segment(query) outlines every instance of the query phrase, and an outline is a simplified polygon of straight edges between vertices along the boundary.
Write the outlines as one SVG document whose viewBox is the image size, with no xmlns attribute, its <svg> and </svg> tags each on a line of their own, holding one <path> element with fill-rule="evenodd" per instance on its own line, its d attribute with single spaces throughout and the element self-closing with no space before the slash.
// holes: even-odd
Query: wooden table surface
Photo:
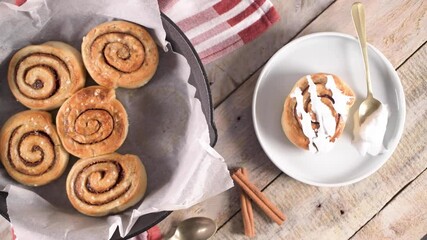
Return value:
<svg viewBox="0 0 427 240">
<path fill-rule="evenodd" d="M 290 41 L 306 34 L 327 31 L 339 32 L 356 35 L 350 13 L 351 6 L 354 1 L 342 0 L 338 1 L 326 0 L 311 1 L 297 0 L 271 0 L 281 15 L 281 20 L 260 37 L 227 56 L 207 65 L 206 69 L 210 80 L 215 109 L 214 118 L 218 129 L 219 139 L 215 148 L 225 159 L 229 167 L 246 167 L 254 184 L 261 189 L 287 215 L 287 221 L 280 227 L 268 218 L 255 206 L 254 210 L 257 239 L 419 239 L 427 234 L 427 121 L 427 45 L 427 1 L 413 0 L 380 0 L 362 1 L 365 5 L 368 41 L 382 52 L 390 61 L 398 73 L 405 92 L 407 112 L 404 132 L 401 140 L 393 155 L 381 169 L 366 179 L 352 185 L 335 188 L 314 187 L 297 181 L 284 174 L 267 158 L 256 137 L 253 127 L 251 114 L 252 96 L 257 79 L 264 65 L 275 52 Z M 239 189 L 235 188 L 188 209 L 174 212 L 158 226 L 167 236 L 180 221 L 192 216 L 206 216 L 214 219 L 220 228 L 212 239 L 244 239 L 242 219 L 240 212 Z"/>
<path fill-rule="evenodd" d="M 252 97 L 256 81 L 264 65 L 277 50 L 292 40 L 310 33 L 328 31 L 338 32 L 356 35 L 351 19 L 350 10 L 353 1 L 343 0 L 271 0 L 281 15 L 281 20 L 259 38 L 228 55 L 206 66 L 206 70 L 210 81 L 215 109 L 214 118 L 218 129 L 219 139 L 215 148 L 225 159 L 229 167 L 246 167 L 254 184 L 262 190 L 287 215 L 287 221 L 280 227 L 266 217 L 256 206 L 254 210 L 257 239 L 419 239 L 427 234 L 427 80 L 427 0 L 379 0 L 363 1 L 366 11 L 368 41 L 382 52 L 390 61 L 398 73 L 405 92 L 407 112 L 404 132 L 401 141 L 392 156 L 380 170 L 366 179 L 348 186 L 333 188 L 315 187 L 301 183 L 282 173 L 267 157 L 260 146 L 254 132 L 251 114 Z M 206 216 L 215 219 L 219 229 L 212 239 L 245 239 L 240 211 L 239 191 L 236 187 L 226 192 L 185 210 L 175 211 L 158 225 L 166 236 L 180 221 L 193 216 Z M 10 239 L 5 220 L 0 218 L 0 239 Z"/>
</svg>

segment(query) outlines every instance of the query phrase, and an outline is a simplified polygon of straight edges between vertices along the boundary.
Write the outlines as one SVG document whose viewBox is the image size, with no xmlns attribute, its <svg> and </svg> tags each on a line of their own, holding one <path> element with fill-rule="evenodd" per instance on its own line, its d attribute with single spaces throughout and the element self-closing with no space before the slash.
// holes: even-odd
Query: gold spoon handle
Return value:
<svg viewBox="0 0 427 240">
<path fill-rule="evenodd" d="M 365 69 L 365 73 L 367 85 L 367 91 L 368 91 L 367 95 L 368 97 L 372 97 L 372 87 L 370 77 L 367 49 L 366 31 L 365 22 L 365 13 L 363 4 L 359 2 L 357 2 L 352 5 L 351 13 L 352 13 L 353 22 L 355 26 L 359 40 L 360 45 L 364 62 Z"/>
</svg>

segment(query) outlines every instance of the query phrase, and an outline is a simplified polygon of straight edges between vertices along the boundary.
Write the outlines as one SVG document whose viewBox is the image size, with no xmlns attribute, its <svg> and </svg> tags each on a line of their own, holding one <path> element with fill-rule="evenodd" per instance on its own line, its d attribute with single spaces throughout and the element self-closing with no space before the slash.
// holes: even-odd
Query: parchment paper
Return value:
<svg viewBox="0 0 427 240">
<path fill-rule="evenodd" d="M 65 191 L 65 181 L 68 171 L 77 158 L 71 159 L 67 170 L 61 178 L 50 184 L 36 188 L 26 187 L 17 183 L 7 175 L 4 169 L 0 165 L 0 188 L 10 192 L 7 201 L 8 209 L 12 224 L 19 239 L 108 239 L 118 226 L 122 237 L 127 234 L 139 216 L 153 212 L 187 208 L 212 196 L 229 189 L 233 185 L 223 158 L 209 146 L 209 135 L 207 122 L 201 108 L 200 101 L 194 98 L 195 90 L 188 82 L 190 67 L 184 57 L 171 51 L 166 41 L 156 0 L 97 1 L 75 0 L 31 0 L 20 7 L 0 1 L 0 126 L 12 115 L 27 108 L 16 101 L 9 89 L 6 78 L 8 62 L 15 51 L 29 44 L 38 44 L 50 40 L 65 41 L 80 50 L 82 36 L 93 27 L 103 22 L 117 18 L 135 22 L 147 27 L 160 46 L 160 64 L 155 76 L 148 85 L 135 90 L 117 89 L 117 96 L 128 112 L 130 125 L 127 139 L 118 152 L 135 154 L 140 156 L 147 170 L 148 178 L 148 188 L 144 200 L 122 214 L 100 218 L 87 217 L 74 210 L 67 198 Z M 94 81 L 87 81 L 87 85 L 92 85 Z"/>
</svg>

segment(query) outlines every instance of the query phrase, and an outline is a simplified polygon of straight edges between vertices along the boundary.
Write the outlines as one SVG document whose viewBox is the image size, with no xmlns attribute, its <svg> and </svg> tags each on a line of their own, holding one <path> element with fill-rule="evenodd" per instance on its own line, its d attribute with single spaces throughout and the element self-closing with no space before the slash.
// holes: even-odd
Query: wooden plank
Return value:
<svg viewBox="0 0 427 240">
<path fill-rule="evenodd" d="M 319 13 L 333 1 L 282 1 L 278 0 L 273 2 L 283 17 L 281 21 L 259 38 L 227 56 L 212 63 L 206 67 L 209 80 L 214 83 L 211 85 L 214 106 L 221 102 L 253 73 L 257 69 L 263 65 L 272 54 L 285 44 L 306 24 L 313 18 L 313 13 Z M 427 30 L 427 1 L 412 0 L 374 1 L 362 0 L 366 8 L 368 41 L 384 53 L 394 66 L 398 66 L 426 40 Z M 350 11 L 351 4 L 355 1 L 336 1 L 297 36 L 304 35 L 315 32 L 329 31 L 340 32 L 356 35 L 351 18 Z"/>
<path fill-rule="evenodd" d="M 219 133 L 219 140 L 216 148 L 225 158 L 229 167 L 244 166 L 249 170 L 254 182 L 258 187 L 263 188 L 273 180 L 280 172 L 270 161 L 262 150 L 257 140 L 252 126 L 251 109 L 253 91 L 260 69 L 254 74 L 244 84 L 216 109 L 214 115 Z M 236 191 L 229 191 L 225 193 L 208 200 L 189 209 L 175 212 L 159 225 L 164 233 L 165 233 L 180 221 L 186 218 L 194 216 L 207 216 L 215 219 L 219 227 L 238 211 L 239 207 L 238 195 Z M 406 50 L 395 52 L 397 60 L 395 64 L 405 61 L 413 52 Z M 421 32 L 422 34 L 417 39 L 413 38 L 408 40 L 419 42 L 419 38 L 426 40 L 427 36 L 426 32 Z M 409 22 L 416 23 L 421 21 L 415 13 L 413 19 Z M 403 44 L 403 40 L 399 41 L 400 37 L 396 37 L 395 45 L 399 46 Z M 329 16 L 329 21 L 338 22 L 334 16 Z M 378 32 L 387 25 L 385 25 L 377 25 Z M 426 28 L 427 21 L 422 21 L 422 26 Z M 328 194 L 324 193 L 325 195 L 320 200 L 328 198 Z M 312 192 L 307 190 L 306 195 L 311 196 Z M 400 36 L 399 31 L 395 31 L 395 36 Z M 376 7 L 379 12 L 382 6 L 379 5 Z M 330 217 L 339 217 L 332 214 Z M 317 19 L 311 24 L 316 24 Z M 407 11 L 404 7 L 401 11 Z M 298 182 L 293 184 L 300 186 Z M 390 1 L 386 4 L 393 4 Z M 258 57 L 255 54 L 253 58 Z M 411 45 L 413 43 L 405 43 Z M 234 224 L 238 224 L 233 220 Z M 241 232 L 238 228 L 237 232 Z"/>
<path fill-rule="evenodd" d="M 424 171 L 416 180 L 409 185 L 378 214 L 352 238 L 352 240 L 367 239 L 421 239 L 427 232 L 427 179 L 427 171 Z"/>
<path fill-rule="evenodd" d="M 278 49 L 294 36 L 330 4 L 333 0 L 326 0 L 311 2 L 300 0 L 272 0 L 275 7 L 281 15 L 282 20 L 257 39 L 219 60 L 210 64 L 206 68 L 209 80 L 213 83 L 211 87 L 213 99 L 215 105 L 243 82 L 235 79 L 245 79 L 256 72 L 252 78 L 255 79 L 259 74 L 258 68 Z M 229 100 L 227 107 L 215 110 L 214 116 L 220 138 L 215 148 L 227 159 L 229 166 L 240 166 L 247 162 L 252 166 L 245 166 L 251 171 L 261 165 L 247 160 L 251 158 L 259 158 L 264 165 L 262 172 L 258 170 L 259 177 L 265 181 L 259 180 L 256 185 L 264 186 L 271 181 L 270 176 L 277 176 L 280 172 L 268 159 L 256 140 L 255 133 L 252 127 L 250 104 L 252 97 L 245 94 L 235 98 Z M 238 206 L 229 202 L 238 201 L 238 195 L 232 191 L 228 191 L 232 195 L 224 194 L 212 198 L 187 210 L 176 211 L 158 225 L 165 234 L 181 220 L 194 216 L 207 216 L 215 219 L 218 225 L 224 224 L 230 217 L 232 213 L 237 211 Z M 243 87 L 244 93 L 250 93 L 254 90 L 255 80 Z M 241 136 L 240 140 L 230 141 L 237 136 Z M 236 116 L 235 111 L 242 114 Z M 234 159 L 233 163 L 228 161 L 230 159 Z"/>
<path fill-rule="evenodd" d="M 239 94 L 234 94 L 214 112 L 220 138 L 215 148 L 217 149 L 226 160 L 229 167 L 232 168 L 239 166 L 247 168 L 250 173 L 250 178 L 253 179 L 256 186 L 261 188 L 267 185 L 271 181 L 274 176 L 278 176 L 280 172 L 268 158 L 263 151 L 256 138 L 254 130 L 252 126 L 251 105 L 252 99 L 250 95 L 254 88 L 259 71 L 252 77 L 252 79 L 239 88 Z M 163 233 L 167 234 L 169 230 L 176 226 L 178 222 L 184 219 L 195 216 L 204 216 L 213 218 L 219 226 L 223 225 L 231 216 L 237 212 L 239 208 L 239 193 L 234 190 L 230 190 L 224 193 L 207 200 L 188 209 L 173 212 L 169 217 L 159 224 Z"/>
<path fill-rule="evenodd" d="M 283 174 L 267 187 L 264 192 L 270 197 L 272 201 L 278 203 L 279 208 L 283 209 L 288 218 L 287 222 L 280 228 L 258 211 L 255 211 L 256 232 L 261 239 L 269 239 L 347 239 L 351 236 L 376 214 L 403 187 L 427 168 L 426 158 L 427 154 L 427 125 L 424 121 L 427 117 L 427 86 L 424 80 L 427 75 L 427 44 L 420 48 L 398 71 L 405 92 L 407 111 L 405 130 L 399 145 L 391 158 L 380 170 L 370 177 L 358 183 L 349 186 L 337 188 L 322 188 L 314 187 L 300 183 Z M 240 214 L 237 214 L 219 230 L 213 239 L 244 239 L 242 232 L 242 220 Z M 256 169 L 255 177 L 259 171 L 263 171 L 264 164 L 259 162 L 260 167 Z M 258 161 L 258 159 L 251 159 L 250 161 Z"/>
<path fill-rule="evenodd" d="M 411 0 L 376 1 L 362 0 L 358 0 L 365 5 L 367 36 L 369 42 L 380 50 L 390 61 L 395 66 L 399 66 L 406 58 L 403 56 L 408 56 L 408 53 L 413 53 L 426 41 L 427 31 L 427 1 Z M 350 9 L 354 1 L 338 1 L 333 4 L 311 24 L 298 35 L 301 36 L 314 32 L 331 31 L 346 33 L 356 36 L 356 32 L 351 19 Z"/>
<path fill-rule="evenodd" d="M 213 101 L 215 106 L 227 96 L 245 80 L 263 65 L 271 56 L 275 52 L 301 31 L 304 27 L 330 5 L 335 0 L 319 0 L 315 1 L 293 0 L 272 0 L 276 10 L 280 13 L 281 17 L 280 21 L 278 22 L 265 33 L 253 41 L 222 58 L 207 65 L 206 68 L 208 78 L 212 84 L 211 88 L 212 90 Z"/>
</svg>

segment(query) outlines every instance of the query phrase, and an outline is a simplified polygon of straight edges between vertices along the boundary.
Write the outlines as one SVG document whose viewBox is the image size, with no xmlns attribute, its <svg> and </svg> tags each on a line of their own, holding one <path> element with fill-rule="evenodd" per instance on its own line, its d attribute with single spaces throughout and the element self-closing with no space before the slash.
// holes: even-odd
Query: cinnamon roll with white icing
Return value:
<svg viewBox="0 0 427 240">
<path fill-rule="evenodd" d="M 318 74 L 308 75 L 298 80 L 285 101 L 281 122 L 284 133 L 293 144 L 301 148 L 314 152 L 326 152 L 331 150 L 336 140 L 340 137 L 343 132 L 347 118 L 348 111 L 355 101 L 355 95 L 349 86 L 336 75 L 323 73 L 316 73 Z"/>
</svg>

